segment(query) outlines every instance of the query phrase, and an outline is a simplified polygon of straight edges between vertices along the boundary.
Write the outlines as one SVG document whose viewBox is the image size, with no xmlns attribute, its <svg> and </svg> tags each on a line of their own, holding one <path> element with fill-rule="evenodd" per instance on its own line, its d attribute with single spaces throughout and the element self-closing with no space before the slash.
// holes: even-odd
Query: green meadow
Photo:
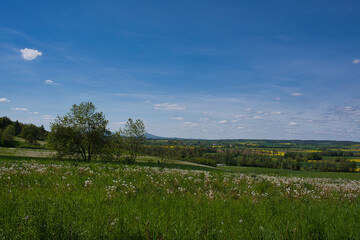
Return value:
<svg viewBox="0 0 360 240">
<path fill-rule="evenodd" d="M 212 168 L 180 162 L 158 163 L 155 158 L 140 158 L 140 162 L 130 165 L 119 163 L 61 161 L 43 158 L 15 156 L 1 156 L 0 164 L 0 239 L 360 239 L 360 181 L 357 173 L 323 173 L 275 169 L 230 167 Z"/>
</svg>

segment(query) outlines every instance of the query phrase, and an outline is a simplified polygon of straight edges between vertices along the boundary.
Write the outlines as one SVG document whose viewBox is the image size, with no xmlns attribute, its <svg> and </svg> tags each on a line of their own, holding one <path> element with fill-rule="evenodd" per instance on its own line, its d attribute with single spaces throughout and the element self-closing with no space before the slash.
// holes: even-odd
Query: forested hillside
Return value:
<svg viewBox="0 0 360 240">
<path fill-rule="evenodd" d="M 19 142 L 15 141 L 15 137 L 21 137 L 26 141 L 22 145 L 23 147 L 29 146 L 33 146 L 40 145 L 37 140 L 44 141 L 46 138 L 48 133 L 45 129 L 43 125 L 39 127 L 32 124 L 26 124 L 22 123 L 17 120 L 13 122 L 10 118 L 6 117 L 0 117 L 0 146 L 5 146 L 9 147 L 18 146 Z"/>
</svg>

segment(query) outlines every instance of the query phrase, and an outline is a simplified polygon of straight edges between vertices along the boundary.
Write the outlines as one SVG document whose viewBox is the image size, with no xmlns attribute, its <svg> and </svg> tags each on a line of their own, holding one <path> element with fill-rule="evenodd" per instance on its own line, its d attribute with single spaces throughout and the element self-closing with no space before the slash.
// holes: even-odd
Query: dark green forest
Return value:
<svg viewBox="0 0 360 240">
<path fill-rule="evenodd" d="M 13 122 L 10 118 L 6 117 L 0 117 L 0 146 L 11 147 L 18 147 L 33 148 L 40 147 L 40 143 L 37 141 L 45 141 L 47 137 L 48 133 L 45 129 L 43 125 L 39 127 L 32 124 L 26 124 L 22 123 L 17 120 Z M 24 142 L 15 141 L 14 137 L 20 137 L 24 139 Z"/>
</svg>

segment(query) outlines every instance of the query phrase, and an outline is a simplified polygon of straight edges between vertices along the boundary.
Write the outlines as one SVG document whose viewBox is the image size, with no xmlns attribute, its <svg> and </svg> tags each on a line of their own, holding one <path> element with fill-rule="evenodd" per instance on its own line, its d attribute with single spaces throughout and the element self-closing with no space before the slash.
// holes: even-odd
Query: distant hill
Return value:
<svg viewBox="0 0 360 240">
<path fill-rule="evenodd" d="M 169 139 L 174 140 L 174 139 L 181 140 L 185 138 L 171 137 L 162 137 L 158 136 L 148 133 L 144 135 L 147 137 L 145 138 L 150 139 L 156 139 L 160 140 L 162 139 L 166 140 L 164 139 L 171 140 Z"/>
<path fill-rule="evenodd" d="M 148 133 L 144 135 L 146 136 L 145 137 L 148 139 L 168 139 L 166 138 L 154 135 Z"/>
</svg>

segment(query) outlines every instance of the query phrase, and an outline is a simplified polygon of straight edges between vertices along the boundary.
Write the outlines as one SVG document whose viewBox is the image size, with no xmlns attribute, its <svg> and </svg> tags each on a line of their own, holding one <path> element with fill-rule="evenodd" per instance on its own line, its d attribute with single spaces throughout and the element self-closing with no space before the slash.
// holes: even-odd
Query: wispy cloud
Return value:
<svg viewBox="0 0 360 240">
<path fill-rule="evenodd" d="M 201 112 L 205 115 L 213 116 L 215 114 L 211 112 Z"/>
<path fill-rule="evenodd" d="M 21 108 L 15 107 L 17 108 L 11 108 L 11 110 L 18 111 L 28 111 L 28 109 L 26 108 Z"/>
<path fill-rule="evenodd" d="M 0 102 L 9 102 L 11 101 L 6 98 L 0 98 Z"/>
<path fill-rule="evenodd" d="M 110 122 L 110 124 L 119 125 L 124 125 L 127 123 L 124 121 L 120 121 L 118 122 Z"/>
<path fill-rule="evenodd" d="M 295 122 L 291 122 L 287 125 L 294 126 L 299 125 Z"/>
<path fill-rule="evenodd" d="M 183 122 L 182 125 L 184 127 L 189 127 L 190 128 L 195 127 L 198 125 L 196 123 L 190 122 Z"/>
<path fill-rule="evenodd" d="M 177 104 L 161 103 L 163 104 L 155 104 L 153 105 L 156 110 L 185 110 L 186 107 L 185 106 L 181 106 Z"/>
<path fill-rule="evenodd" d="M 202 116 L 199 120 L 199 122 L 206 122 L 210 120 L 210 118 L 205 117 L 207 118 L 202 118 Z"/>
<path fill-rule="evenodd" d="M 55 117 L 52 115 L 44 115 L 42 116 L 44 120 L 51 121 L 55 120 Z"/>
<path fill-rule="evenodd" d="M 62 84 L 55 82 L 52 80 L 45 80 L 44 83 L 48 85 L 54 85 L 58 86 Z"/>
<path fill-rule="evenodd" d="M 264 113 L 266 114 L 275 115 L 279 115 L 284 113 L 281 111 L 272 111 L 268 113 Z"/>
<path fill-rule="evenodd" d="M 303 94 L 304 93 L 296 92 L 294 93 L 292 93 L 291 96 L 302 96 Z"/>
<path fill-rule="evenodd" d="M 356 116 L 360 116 L 360 106 L 351 106 L 339 107 L 335 106 L 330 108 L 330 112 L 331 112 L 338 116 Z"/>
<path fill-rule="evenodd" d="M 359 64 L 360 63 L 360 59 L 355 59 L 351 62 L 354 64 Z"/>
<path fill-rule="evenodd" d="M 172 121 L 173 120 L 183 121 L 185 119 L 182 117 L 171 117 Z"/>
<path fill-rule="evenodd" d="M 35 49 L 31 49 L 25 48 L 20 50 L 22 58 L 28 61 L 34 60 L 35 59 L 39 56 L 42 56 L 42 52 L 39 51 Z"/>
<path fill-rule="evenodd" d="M 223 124 L 224 124 L 228 122 L 227 120 L 221 120 L 216 123 Z"/>
</svg>

